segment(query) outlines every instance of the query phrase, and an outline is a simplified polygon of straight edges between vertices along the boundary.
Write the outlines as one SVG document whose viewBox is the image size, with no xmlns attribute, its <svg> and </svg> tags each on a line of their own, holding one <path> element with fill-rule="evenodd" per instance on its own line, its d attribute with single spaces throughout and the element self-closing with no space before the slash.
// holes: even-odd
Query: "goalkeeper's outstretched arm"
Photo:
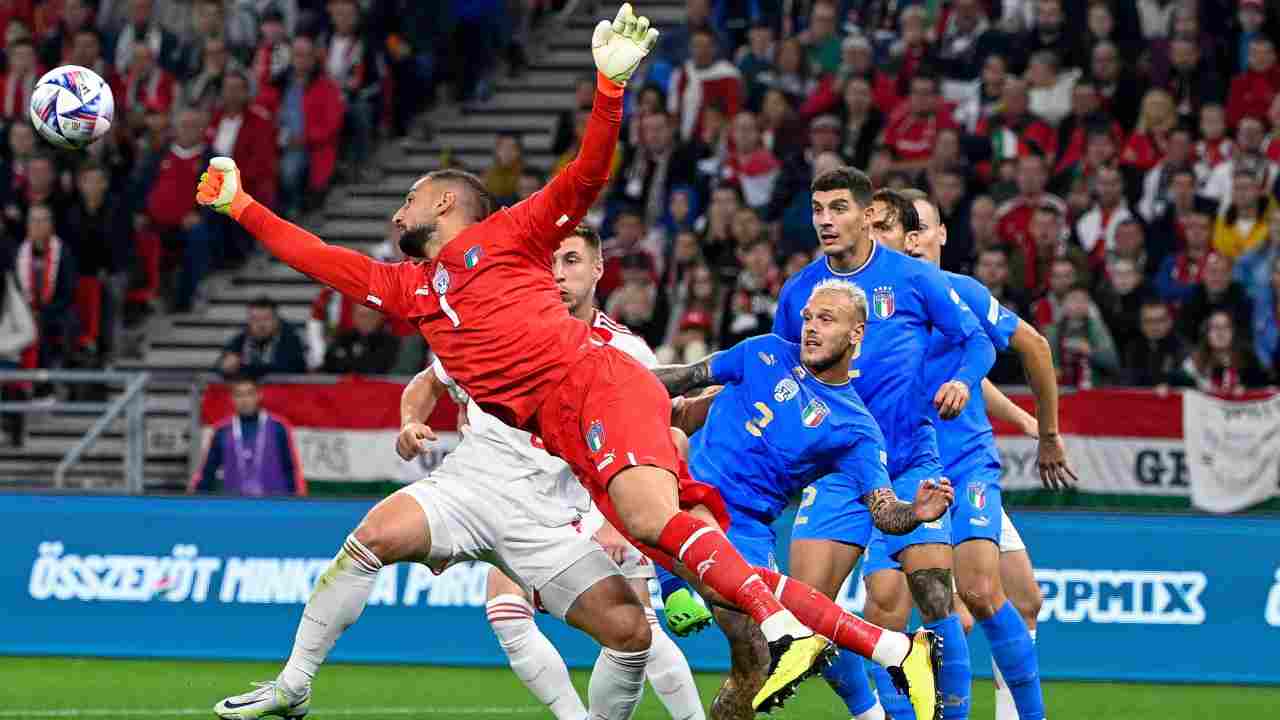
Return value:
<svg viewBox="0 0 1280 720">
<path fill-rule="evenodd" d="M 202 175 L 197 191 L 197 202 L 232 217 L 257 239 L 273 255 L 293 268 L 361 303 L 370 304 L 370 285 L 376 266 L 385 265 L 351 249 L 328 244 L 310 232 L 279 217 L 267 207 L 256 201 L 243 190 L 238 169 L 230 158 L 218 157 L 211 161 L 208 171 Z M 380 309 L 389 310 L 379 303 L 375 303 Z"/>
<path fill-rule="evenodd" d="M 592 50 L 597 68 L 597 86 L 591 114 L 577 156 L 541 190 L 510 209 L 511 215 L 527 236 L 527 240 L 540 256 L 549 256 L 587 213 L 608 181 L 622 120 L 623 98 L 626 83 L 640 63 L 657 42 L 658 31 L 650 27 L 647 17 L 636 17 L 629 3 L 624 3 L 613 22 L 603 20 L 596 26 L 592 39 Z"/>
</svg>

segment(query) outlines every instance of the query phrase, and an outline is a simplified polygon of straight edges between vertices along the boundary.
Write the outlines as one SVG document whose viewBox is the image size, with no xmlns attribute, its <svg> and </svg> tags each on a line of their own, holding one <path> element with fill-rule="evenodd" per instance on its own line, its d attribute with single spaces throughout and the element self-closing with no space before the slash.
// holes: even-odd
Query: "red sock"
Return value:
<svg viewBox="0 0 1280 720">
<path fill-rule="evenodd" d="M 806 584 L 766 568 L 756 567 L 756 572 L 775 593 L 780 584 L 782 588 L 780 599 L 783 606 L 794 614 L 799 621 L 817 633 L 831 639 L 840 647 L 853 652 L 865 658 L 871 658 L 874 649 L 884 630 L 841 608 L 826 596 Z"/>
<path fill-rule="evenodd" d="M 720 532 L 686 512 L 678 512 L 663 529 L 658 540 L 659 548 L 680 560 L 684 565 L 694 571 L 705 584 L 736 605 L 759 624 L 784 609 L 753 566 L 748 564 Z"/>
</svg>

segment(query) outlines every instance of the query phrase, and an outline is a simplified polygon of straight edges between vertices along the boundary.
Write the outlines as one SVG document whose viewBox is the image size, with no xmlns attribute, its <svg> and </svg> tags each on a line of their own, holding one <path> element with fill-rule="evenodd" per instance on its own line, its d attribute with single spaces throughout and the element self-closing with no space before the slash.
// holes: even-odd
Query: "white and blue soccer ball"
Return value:
<svg viewBox="0 0 1280 720">
<path fill-rule="evenodd" d="M 47 72 L 38 81 L 31 96 L 29 113 L 32 123 L 39 134 L 53 145 L 70 150 L 81 150 L 107 133 L 113 120 L 115 106 L 113 94 L 109 85 L 94 70 L 74 65 L 63 65 Z"/>
</svg>

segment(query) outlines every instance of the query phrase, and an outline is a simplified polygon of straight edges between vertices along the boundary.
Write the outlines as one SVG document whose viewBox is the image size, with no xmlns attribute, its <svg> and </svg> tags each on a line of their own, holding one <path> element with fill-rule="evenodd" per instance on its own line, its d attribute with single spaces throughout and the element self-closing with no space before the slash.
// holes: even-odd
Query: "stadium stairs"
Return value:
<svg viewBox="0 0 1280 720">
<path fill-rule="evenodd" d="M 516 79 L 502 76 L 489 100 L 462 105 L 440 104 L 426 119 L 431 138 L 382 142 L 375 152 L 376 183 L 335 185 L 322 207 L 302 223 L 328 241 L 371 254 L 385 239 L 388 222 L 411 183 L 424 172 L 449 162 L 480 173 L 489 166 L 498 131 L 521 132 L 526 164 L 545 173 L 555 162 L 550 146 L 557 112 L 572 105 L 575 80 L 592 69 L 588 42 L 597 16 L 590 0 L 578 3 L 566 20 L 550 20 L 536 35 L 529 54 L 530 63 Z M 146 400 L 146 487 L 153 492 L 180 491 L 187 482 L 191 448 L 190 427 L 195 375 L 212 368 L 224 342 L 244 326 L 248 301 L 262 294 L 277 300 L 283 318 L 301 329 L 318 288 L 317 284 L 275 260 L 258 255 L 239 272 L 218 274 L 208 279 L 202 300 L 191 314 L 155 316 L 146 327 L 143 357 L 117 362 L 116 370 L 150 370 L 152 379 Z M 56 464 L 95 422 L 97 416 L 51 413 L 28 416 L 27 442 L 19 450 L 0 441 L 0 486 L 49 486 Z M 122 486 L 125 424 L 117 419 L 68 475 L 69 487 L 109 489 Z M 641 8 L 659 28 L 683 22 L 684 0 L 647 0 Z"/>
</svg>

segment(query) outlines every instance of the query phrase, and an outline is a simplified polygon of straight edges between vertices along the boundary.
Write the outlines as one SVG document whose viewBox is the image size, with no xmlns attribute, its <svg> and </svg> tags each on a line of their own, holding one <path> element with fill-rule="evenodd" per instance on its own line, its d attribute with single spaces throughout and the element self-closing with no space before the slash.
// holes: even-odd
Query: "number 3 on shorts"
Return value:
<svg viewBox="0 0 1280 720">
<path fill-rule="evenodd" d="M 811 485 L 802 488 L 802 499 L 798 507 L 797 515 L 793 525 L 801 525 L 807 523 L 808 518 L 804 516 L 805 509 L 813 505 L 816 499 L 818 493 L 818 489 Z"/>
</svg>

